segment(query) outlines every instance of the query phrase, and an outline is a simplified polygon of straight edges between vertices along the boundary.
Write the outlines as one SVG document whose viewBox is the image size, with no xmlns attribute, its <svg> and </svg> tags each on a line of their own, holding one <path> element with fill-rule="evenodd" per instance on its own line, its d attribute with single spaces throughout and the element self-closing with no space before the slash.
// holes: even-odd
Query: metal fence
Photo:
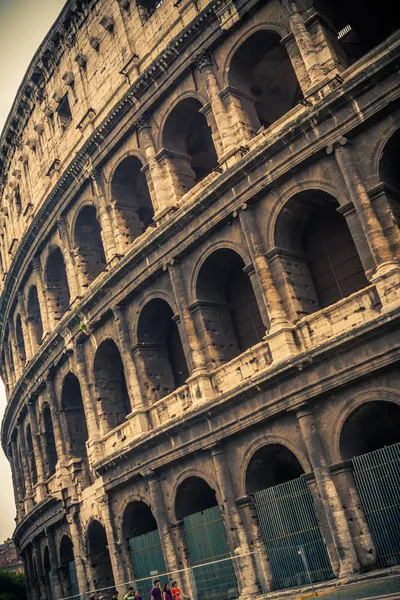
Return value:
<svg viewBox="0 0 400 600">
<path fill-rule="evenodd" d="M 374 541 L 377 553 L 378 567 L 389 567 L 400 563 L 400 442 L 391 446 L 357 457 L 353 458 L 354 478 L 361 500 L 370 531 Z"/>
</svg>

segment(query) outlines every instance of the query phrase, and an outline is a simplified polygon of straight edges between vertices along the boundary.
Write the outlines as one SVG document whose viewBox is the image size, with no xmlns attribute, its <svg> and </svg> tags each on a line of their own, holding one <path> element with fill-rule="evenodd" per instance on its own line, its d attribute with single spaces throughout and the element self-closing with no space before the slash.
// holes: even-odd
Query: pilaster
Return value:
<svg viewBox="0 0 400 600">
<path fill-rule="evenodd" d="M 69 238 L 67 226 L 65 218 L 61 217 L 57 223 L 63 250 L 63 255 L 65 263 L 66 273 L 70 294 L 70 305 L 80 296 L 80 288 L 77 274 L 75 266 L 75 262 Z"/>
<path fill-rule="evenodd" d="M 46 335 L 50 332 L 47 298 L 44 289 L 42 274 L 41 269 L 40 262 L 38 258 L 34 258 L 32 261 L 32 270 L 35 275 L 36 283 L 36 287 L 38 296 L 38 300 L 41 318 L 42 322 L 43 332 L 42 338 L 44 339 Z"/>
<path fill-rule="evenodd" d="M 101 169 L 97 168 L 92 170 L 91 178 L 95 201 L 101 227 L 101 233 L 103 245 L 107 263 L 111 261 L 117 253 L 116 241 L 114 234 L 112 220 L 110 216 L 111 206 L 107 203 L 107 199 L 104 178 Z"/>
<path fill-rule="evenodd" d="M 37 474 L 37 482 L 36 487 L 38 499 L 40 501 L 46 496 L 46 489 L 44 465 L 43 458 L 39 441 L 39 436 L 36 413 L 36 401 L 32 397 L 28 402 L 28 409 L 31 428 L 33 450 L 35 459 Z"/>
</svg>

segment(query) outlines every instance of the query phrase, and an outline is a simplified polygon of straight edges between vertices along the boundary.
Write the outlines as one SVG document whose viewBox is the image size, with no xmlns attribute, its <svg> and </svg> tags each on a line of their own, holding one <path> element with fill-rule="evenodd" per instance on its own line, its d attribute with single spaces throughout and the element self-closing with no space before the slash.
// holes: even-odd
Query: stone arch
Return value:
<svg viewBox="0 0 400 600">
<path fill-rule="evenodd" d="M 18 356 L 23 366 L 26 364 L 26 353 L 24 337 L 23 333 L 21 316 L 22 315 L 18 314 L 15 321 L 15 331 Z"/>
<path fill-rule="evenodd" d="M 98 346 L 94 359 L 94 374 L 98 396 L 100 417 L 105 431 L 108 432 L 124 422 L 125 418 L 131 411 L 131 406 L 126 381 L 124 369 L 119 349 L 115 342 L 111 339 L 107 338 Z"/>
<path fill-rule="evenodd" d="M 143 164 L 140 159 L 136 155 L 130 154 L 118 163 L 113 173 L 111 181 L 111 201 L 114 206 L 117 219 L 118 228 L 120 232 L 123 243 L 128 245 L 145 231 L 152 222 L 154 214 L 154 211 L 146 178 L 143 172 Z"/>
<path fill-rule="evenodd" d="M 169 303 L 164 299 L 155 297 L 149 300 L 141 309 L 137 324 L 137 343 L 136 348 L 144 373 L 144 385 L 147 398 L 150 403 L 162 398 L 185 383 L 189 373 L 185 355 L 177 323 L 172 309 Z"/>
<path fill-rule="evenodd" d="M 67 277 L 65 263 L 62 251 L 57 245 L 49 253 L 47 259 L 44 273 L 45 275 L 45 281 L 47 288 L 47 294 L 50 314 L 53 314 L 55 320 L 60 320 L 68 309 L 70 304 L 70 292 Z"/>
<path fill-rule="evenodd" d="M 90 564 L 90 568 L 92 576 L 92 581 L 93 589 L 100 590 L 108 589 L 114 587 L 115 583 L 111 563 L 106 533 L 104 526 L 97 519 L 92 519 L 88 525 L 86 538 L 87 556 Z"/>
<path fill-rule="evenodd" d="M 286 448 L 297 460 L 303 472 L 306 473 L 313 471 L 308 459 L 299 446 L 286 437 L 279 435 L 264 434 L 250 444 L 246 450 L 239 469 L 238 478 L 238 484 L 240 496 L 244 496 L 247 494 L 246 489 L 246 476 L 251 460 L 257 453 L 261 449 L 267 446 L 278 446 Z"/>
<path fill-rule="evenodd" d="M 237 90 L 237 97 L 243 112 L 247 116 L 250 132 L 255 134 L 261 126 L 267 128 L 299 103 L 302 97 L 301 89 L 291 62 L 285 48 L 281 43 L 281 35 L 272 29 L 258 27 L 246 35 L 230 57 L 228 75 L 228 84 L 233 90 Z"/>
<path fill-rule="evenodd" d="M 176 490 L 174 505 L 175 516 L 178 521 L 188 516 L 218 505 L 216 492 L 204 478 L 194 475 L 187 477 L 180 482 Z"/>
<path fill-rule="evenodd" d="M 79 265 L 79 270 L 83 278 L 83 285 L 90 285 L 103 270 L 106 265 L 106 259 L 102 239 L 101 227 L 98 218 L 95 206 L 91 204 L 87 204 L 82 206 L 76 216 L 73 229 L 74 235 L 73 237 Z"/>
<path fill-rule="evenodd" d="M 393 248 L 395 254 L 400 253 L 400 177 L 398 171 L 398 167 L 400 155 L 400 130 L 399 123 L 397 123 L 398 127 L 386 141 L 385 145 L 381 149 L 378 174 L 380 185 L 376 192 L 377 196 L 375 200 L 377 212 L 386 236 Z"/>
<path fill-rule="evenodd" d="M 281 264 L 281 269 L 291 271 L 292 298 L 296 298 L 297 310 L 300 317 L 332 304 L 367 286 L 368 282 L 356 247 L 345 218 L 337 210 L 339 206 L 336 197 L 318 189 L 311 189 L 294 194 L 281 208 L 274 222 L 274 243 L 277 257 Z"/>
<path fill-rule="evenodd" d="M 200 111 L 202 107 L 201 102 L 192 95 L 181 100 L 169 113 L 165 120 L 162 132 L 162 145 L 172 162 L 182 188 L 186 192 L 214 170 L 218 165 L 218 160 L 211 132 L 205 117 Z"/>
<path fill-rule="evenodd" d="M 65 597 L 79 595 L 79 591 L 77 583 L 75 561 L 73 545 L 71 539 L 68 535 L 64 534 L 61 539 L 59 549 L 59 562 L 60 566 L 59 570 L 62 582 L 62 585 Z"/>
<path fill-rule="evenodd" d="M 378 137 L 377 142 L 373 148 L 372 154 L 369 163 L 369 169 L 371 185 L 373 186 L 378 184 L 382 181 L 380 173 L 381 163 L 384 153 L 385 148 L 392 138 L 398 135 L 398 131 L 400 130 L 400 111 L 396 110 L 391 116 L 390 124 L 382 131 Z"/>
<path fill-rule="evenodd" d="M 256 450 L 248 462 L 246 470 L 245 484 L 246 494 L 250 494 L 299 478 L 304 472 L 302 466 L 296 455 L 285 445 L 277 443 L 267 443 Z"/>
<path fill-rule="evenodd" d="M 330 446 L 333 462 L 339 462 L 353 457 L 400 441 L 400 394 L 394 390 L 383 388 L 378 388 L 359 394 L 347 402 L 342 409 L 334 425 Z"/>
<path fill-rule="evenodd" d="M 53 427 L 51 410 L 49 405 L 47 402 L 43 402 L 41 407 L 42 423 L 42 432 L 44 436 L 45 443 L 46 465 L 46 474 L 47 478 L 51 477 L 55 472 L 58 459 L 57 455 L 55 437 Z"/>
<path fill-rule="evenodd" d="M 198 312 L 199 334 L 202 344 L 207 350 L 210 366 L 217 367 L 234 358 L 242 352 L 261 341 L 266 333 L 250 278 L 245 271 L 245 265 L 240 255 L 230 249 L 220 248 L 207 256 L 198 272 L 196 284 L 196 311 Z"/>
<path fill-rule="evenodd" d="M 203 106 L 209 102 L 208 97 L 200 91 L 196 90 L 182 90 L 177 96 L 173 98 L 172 102 L 168 104 L 164 111 L 162 111 L 160 122 L 158 127 L 157 142 L 157 146 L 158 150 L 162 150 L 163 146 L 163 135 L 165 124 L 168 118 L 171 113 L 180 102 L 187 99 L 195 99 Z"/>
<path fill-rule="evenodd" d="M 29 465 L 29 469 L 31 478 L 32 486 L 35 486 L 38 480 L 36 462 L 34 453 L 32 436 L 30 423 L 28 423 L 26 427 L 26 434 L 25 432 L 26 440 L 26 447 L 28 456 L 27 457 Z"/>
<path fill-rule="evenodd" d="M 31 325 L 31 330 L 33 331 L 34 341 L 38 346 L 41 344 L 43 335 L 43 325 L 38 295 L 37 289 L 36 285 L 31 285 L 28 292 L 27 305 L 27 318 Z"/>
</svg>

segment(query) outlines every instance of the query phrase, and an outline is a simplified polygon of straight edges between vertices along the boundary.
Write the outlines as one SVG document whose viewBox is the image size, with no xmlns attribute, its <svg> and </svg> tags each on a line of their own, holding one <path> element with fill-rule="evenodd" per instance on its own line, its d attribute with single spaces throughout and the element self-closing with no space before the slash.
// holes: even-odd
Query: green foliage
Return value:
<svg viewBox="0 0 400 600">
<path fill-rule="evenodd" d="M 26 593 L 23 573 L 14 573 L 8 571 L 0 570 L 0 600 L 26 600 Z"/>
</svg>

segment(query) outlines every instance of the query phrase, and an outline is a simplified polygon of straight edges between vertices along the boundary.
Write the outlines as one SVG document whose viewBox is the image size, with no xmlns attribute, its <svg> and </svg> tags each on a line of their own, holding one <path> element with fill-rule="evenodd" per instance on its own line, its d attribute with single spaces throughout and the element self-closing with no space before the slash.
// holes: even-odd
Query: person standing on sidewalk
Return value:
<svg viewBox="0 0 400 600">
<path fill-rule="evenodd" d="M 151 591 L 151 600 L 162 600 L 162 594 L 160 588 L 160 581 L 159 579 L 155 579 L 153 582 L 153 587 Z"/>
<path fill-rule="evenodd" d="M 128 591 L 126 594 L 125 593 L 124 600 L 135 600 L 135 592 L 133 587 L 131 585 L 128 589 Z"/>
</svg>

